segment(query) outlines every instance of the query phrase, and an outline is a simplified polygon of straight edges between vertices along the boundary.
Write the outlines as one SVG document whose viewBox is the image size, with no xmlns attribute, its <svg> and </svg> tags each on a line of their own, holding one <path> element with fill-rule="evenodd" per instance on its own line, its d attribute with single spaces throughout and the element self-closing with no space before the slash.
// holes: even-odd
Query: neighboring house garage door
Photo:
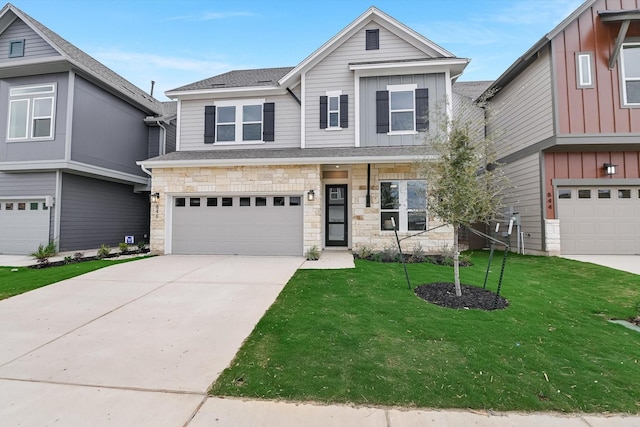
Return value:
<svg viewBox="0 0 640 427">
<path fill-rule="evenodd" d="M 560 222 L 561 252 L 565 254 L 640 254 L 640 187 L 559 187 L 558 192 L 558 215 Z"/>
<path fill-rule="evenodd" d="M 46 208 L 43 200 L 0 200 L 0 253 L 7 254 L 28 254 L 35 252 L 40 244 L 46 245 L 49 240 L 50 211 Z"/>
<path fill-rule="evenodd" d="M 301 256 L 303 252 L 303 209 L 301 196 L 205 196 L 201 197 L 174 197 L 172 221 L 172 254 L 227 254 L 250 255 L 288 255 Z"/>
</svg>

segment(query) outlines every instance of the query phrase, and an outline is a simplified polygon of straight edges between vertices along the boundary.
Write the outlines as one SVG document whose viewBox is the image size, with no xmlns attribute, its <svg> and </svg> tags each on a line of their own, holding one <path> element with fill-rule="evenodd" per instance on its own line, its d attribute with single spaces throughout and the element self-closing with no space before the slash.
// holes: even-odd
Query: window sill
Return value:
<svg viewBox="0 0 640 427">
<path fill-rule="evenodd" d="M 397 135 L 416 135 L 419 133 L 416 131 L 391 131 L 386 134 L 390 136 Z"/>
<path fill-rule="evenodd" d="M 12 143 L 33 142 L 48 141 L 52 141 L 56 138 L 50 137 L 44 137 L 40 138 L 21 138 L 11 139 L 7 138 L 6 142 L 8 143 Z"/>
<path fill-rule="evenodd" d="M 325 131 L 333 132 L 334 131 L 340 131 L 344 129 L 340 127 L 334 127 L 328 128 L 330 127 L 326 128 L 325 127 Z"/>
<path fill-rule="evenodd" d="M 264 144 L 267 142 L 263 141 L 223 141 L 219 142 L 215 142 L 214 144 L 208 144 L 206 145 L 220 146 L 224 146 L 245 145 L 255 145 Z"/>
</svg>

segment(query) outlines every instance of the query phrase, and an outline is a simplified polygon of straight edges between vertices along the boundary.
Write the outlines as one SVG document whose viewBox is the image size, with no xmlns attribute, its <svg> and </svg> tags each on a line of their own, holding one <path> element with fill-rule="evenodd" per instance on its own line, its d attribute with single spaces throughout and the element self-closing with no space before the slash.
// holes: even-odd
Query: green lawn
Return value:
<svg viewBox="0 0 640 427">
<path fill-rule="evenodd" d="M 640 333 L 606 322 L 611 318 L 628 318 L 635 315 L 640 298 L 640 276 L 593 265 L 557 258 L 509 255 L 501 294 L 511 302 L 507 309 L 498 311 L 456 310 L 434 306 L 418 298 L 407 288 L 401 264 L 386 264 L 357 260 L 355 270 L 301 270 L 297 272 L 243 346 L 232 363 L 213 386 L 211 394 L 224 396 L 415 407 L 583 412 L 621 412 L 638 413 L 640 409 Z M 454 279 L 452 268 L 425 264 L 408 266 L 413 285 Z M 480 251 L 471 257 L 476 266 L 461 269 L 462 283 L 482 285 L 488 254 Z M 495 291 L 501 256 L 498 252 L 488 287 Z"/>
<path fill-rule="evenodd" d="M 99 260 L 76 263 L 55 267 L 40 269 L 34 269 L 23 267 L 0 267 L 0 300 L 7 298 L 57 282 L 115 264 L 132 261 L 140 258 L 131 258 L 120 260 Z"/>
</svg>

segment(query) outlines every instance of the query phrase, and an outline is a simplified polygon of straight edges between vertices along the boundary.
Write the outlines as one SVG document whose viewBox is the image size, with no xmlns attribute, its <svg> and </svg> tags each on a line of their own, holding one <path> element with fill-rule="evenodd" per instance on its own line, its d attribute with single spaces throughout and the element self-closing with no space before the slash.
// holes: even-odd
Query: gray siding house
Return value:
<svg viewBox="0 0 640 427">
<path fill-rule="evenodd" d="M 39 245 L 54 240 L 62 251 L 80 250 L 97 247 L 102 244 L 115 245 L 131 234 L 137 241 L 149 239 L 149 176 L 135 163 L 150 156 L 164 154 L 175 149 L 175 103 L 161 103 L 71 44 L 11 4 L 7 4 L 0 12 L 0 118 L 0 170 L 0 254 L 23 254 L 35 251 Z"/>
<path fill-rule="evenodd" d="M 402 237 L 441 224 L 429 213 L 424 191 L 430 186 L 421 173 L 419 161 L 430 158 L 426 140 L 437 129 L 438 107 L 452 99 L 452 85 L 465 68 L 469 60 L 457 57 L 373 6 L 295 67 L 232 71 L 166 92 L 167 96 L 177 101 L 177 151 L 138 162 L 152 174 L 151 249 L 156 252 L 182 254 L 241 254 L 302 255 L 311 248 L 383 248 L 394 243 L 393 223 Z M 443 227 L 406 242 L 435 253 L 452 240 L 452 228 Z"/>
</svg>

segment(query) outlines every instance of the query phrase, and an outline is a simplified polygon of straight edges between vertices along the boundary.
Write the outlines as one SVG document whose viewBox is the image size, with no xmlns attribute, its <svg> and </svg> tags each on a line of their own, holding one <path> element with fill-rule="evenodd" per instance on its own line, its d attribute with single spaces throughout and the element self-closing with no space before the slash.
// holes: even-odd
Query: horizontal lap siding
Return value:
<svg viewBox="0 0 640 427">
<path fill-rule="evenodd" d="M 148 126 L 143 122 L 147 114 L 118 98 L 99 88 L 83 78 L 76 76 L 75 80 L 72 142 L 71 147 L 71 160 L 135 175 L 147 177 L 135 162 L 147 158 L 149 151 L 148 143 L 149 139 Z"/>
<path fill-rule="evenodd" d="M 0 172 L 0 198 L 42 196 L 49 196 L 54 200 L 56 193 L 56 172 L 30 173 L 23 173 L 9 174 Z M 52 226 L 56 210 L 50 208 L 50 223 Z M 51 225 L 49 238 L 53 240 L 54 231 Z"/>
<path fill-rule="evenodd" d="M 531 155 L 508 164 L 504 166 L 504 171 L 509 177 L 509 183 L 511 188 L 507 191 L 507 195 L 503 201 L 505 206 L 513 206 L 515 211 L 519 213 L 521 220 L 523 234 L 524 232 L 525 249 L 529 249 L 542 251 L 542 226 L 543 220 L 542 215 L 541 200 L 539 153 Z M 511 244 L 515 247 L 517 238 L 515 228 L 512 237 Z"/>
<path fill-rule="evenodd" d="M 306 147 L 353 147 L 355 143 L 355 102 L 354 73 L 349 70 L 349 64 L 360 62 L 417 59 L 425 59 L 430 58 L 425 53 L 401 39 L 378 23 L 372 22 L 357 32 L 310 70 L 306 73 L 305 114 L 305 126 L 306 132 L 305 139 Z M 340 90 L 349 97 L 349 127 L 340 131 L 328 131 L 319 128 L 319 97 L 326 95 L 326 91 L 335 91 Z M 365 29 L 379 29 L 380 50 L 365 50 Z"/>
<path fill-rule="evenodd" d="M 60 54 L 54 49 L 43 39 L 34 32 L 29 26 L 17 18 L 0 36 L 0 64 L 15 61 L 43 57 L 60 56 Z M 18 40 L 25 39 L 24 50 L 24 57 L 8 58 L 9 48 L 9 42 L 13 40 Z"/>
<path fill-rule="evenodd" d="M 255 144 L 260 148 L 279 148 L 300 147 L 300 106 L 291 95 L 270 96 L 265 98 L 265 102 L 275 102 L 275 140 L 261 144 Z M 204 144 L 204 106 L 215 105 L 215 100 L 185 100 L 180 103 L 181 107 L 180 116 L 180 151 L 217 150 L 216 144 Z M 219 149 L 234 149 L 234 145 L 222 145 Z M 236 148 L 247 148 L 252 145 L 242 144 Z M 264 97 L 255 97 L 262 99 Z"/>
<path fill-rule="evenodd" d="M 495 140 L 497 150 L 501 156 L 506 156 L 552 136 L 554 131 L 553 125 L 552 88 L 550 74 L 550 61 L 549 52 L 547 47 L 540 52 L 540 57 L 516 78 L 498 92 L 491 102 L 489 113 L 491 117 L 488 129 L 491 137 Z"/>
<path fill-rule="evenodd" d="M 60 250 L 79 250 L 96 248 L 103 244 L 114 246 L 123 241 L 126 235 L 133 235 L 136 242 L 148 239 L 150 214 L 149 209 L 149 200 L 147 195 L 133 193 L 133 186 L 99 180 L 75 175 L 63 174 L 60 234 Z"/>
</svg>

